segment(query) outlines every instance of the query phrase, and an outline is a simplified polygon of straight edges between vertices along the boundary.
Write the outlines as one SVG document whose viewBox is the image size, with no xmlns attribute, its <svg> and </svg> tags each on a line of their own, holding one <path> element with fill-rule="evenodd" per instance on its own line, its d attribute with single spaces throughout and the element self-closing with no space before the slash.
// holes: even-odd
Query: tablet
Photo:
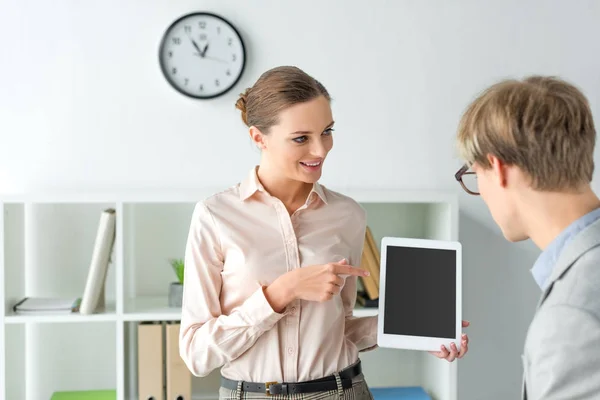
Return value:
<svg viewBox="0 0 600 400">
<path fill-rule="evenodd" d="M 450 343 L 454 342 L 459 350 L 462 332 L 461 291 L 462 257 L 462 248 L 460 242 L 423 239 L 384 237 L 381 243 L 380 286 L 377 341 L 380 347 L 430 351 L 439 351 L 442 344 L 449 348 Z"/>
</svg>

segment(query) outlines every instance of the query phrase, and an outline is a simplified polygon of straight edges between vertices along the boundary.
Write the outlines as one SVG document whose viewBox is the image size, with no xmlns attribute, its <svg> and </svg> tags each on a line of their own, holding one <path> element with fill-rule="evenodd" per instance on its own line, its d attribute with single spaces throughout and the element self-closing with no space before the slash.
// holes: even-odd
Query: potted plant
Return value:
<svg viewBox="0 0 600 400">
<path fill-rule="evenodd" d="M 182 305 L 183 288 L 184 272 L 184 263 L 183 259 L 170 259 L 170 264 L 174 271 L 177 277 L 178 281 L 170 283 L 169 292 L 169 300 L 168 298 L 169 307 L 176 307 L 180 308 Z"/>
</svg>

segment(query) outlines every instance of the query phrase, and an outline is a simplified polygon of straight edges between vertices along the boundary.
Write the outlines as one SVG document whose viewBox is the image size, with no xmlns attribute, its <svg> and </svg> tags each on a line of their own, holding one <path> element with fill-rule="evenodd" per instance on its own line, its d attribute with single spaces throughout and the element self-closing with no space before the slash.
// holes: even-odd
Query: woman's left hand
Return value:
<svg viewBox="0 0 600 400">
<path fill-rule="evenodd" d="M 459 352 L 454 342 L 449 345 L 450 349 L 448 350 L 443 344 L 441 347 L 441 351 L 430 351 L 430 355 L 431 354 L 441 359 L 445 359 L 450 362 L 452 362 L 457 358 L 461 358 L 467 353 L 468 349 L 468 345 L 469 339 L 466 334 L 462 334 L 461 348 Z M 471 322 L 463 320 L 461 325 L 464 327 L 468 327 Z"/>
</svg>

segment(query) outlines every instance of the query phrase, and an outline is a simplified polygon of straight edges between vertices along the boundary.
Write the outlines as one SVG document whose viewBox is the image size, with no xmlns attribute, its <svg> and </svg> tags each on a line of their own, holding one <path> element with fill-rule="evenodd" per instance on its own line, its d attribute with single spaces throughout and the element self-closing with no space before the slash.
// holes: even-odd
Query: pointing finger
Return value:
<svg viewBox="0 0 600 400">
<path fill-rule="evenodd" d="M 356 267 L 348 265 L 338 264 L 336 264 L 334 273 L 339 274 L 344 274 L 356 276 L 370 276 L 369 272 L 363 269 Z"/>
</svg>

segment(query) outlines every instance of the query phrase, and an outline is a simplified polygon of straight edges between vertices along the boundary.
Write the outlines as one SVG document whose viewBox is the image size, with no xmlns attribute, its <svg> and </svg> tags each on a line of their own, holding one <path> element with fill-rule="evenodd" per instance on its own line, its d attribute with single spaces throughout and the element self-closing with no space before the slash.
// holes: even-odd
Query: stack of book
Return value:
<svg viewBox="0 0 600 400">
<path fill-rule="evenodd" d="M 378 307 L 380 276 L 380 251 L 374 239 L 370 228 L 368 226 L 366 230 L 363 250 L 360 268 L 361 267 L 370 273 L 370 275 L 366 277 L 360 277 L 363 290 L 359 290 L 357 294 L 357 303 L 364 307 Z"/>
</svg>

